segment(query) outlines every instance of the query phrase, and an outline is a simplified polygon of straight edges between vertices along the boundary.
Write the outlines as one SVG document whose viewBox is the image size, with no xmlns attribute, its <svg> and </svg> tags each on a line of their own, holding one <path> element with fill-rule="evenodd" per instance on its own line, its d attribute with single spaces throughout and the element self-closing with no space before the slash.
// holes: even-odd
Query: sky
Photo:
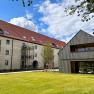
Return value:
<svg viewBox="0 0 94 94">
<path fill-rule="evenodd" d="M 50 37 L 55 38 L 62 41 L 67 42 L 81 29 L 91 34 L 94 32 L 94 18 L 87 22 L 83 22 L 81 21 L 81 17 L 78 17 L 76 13 L 73 15 L 69 15 L 66 13 L 65 12 L 65 8 L 70 5 L 74 4 L 74 0 L 33 0 L 33 2 L 31 6 L 29 7 L 27 6 L 23 7 L 21 1 L 21 0 L 18 1 L 18 2 L 15 0 L 14 1 L 10 0 L 0 0 L 0 20 L 3 20 L 16 25 L 32 30 L 35 32 L 37 32 L 46 35 Z M 26 1 L 28 0 L 24 0 Z"/>
</svg>

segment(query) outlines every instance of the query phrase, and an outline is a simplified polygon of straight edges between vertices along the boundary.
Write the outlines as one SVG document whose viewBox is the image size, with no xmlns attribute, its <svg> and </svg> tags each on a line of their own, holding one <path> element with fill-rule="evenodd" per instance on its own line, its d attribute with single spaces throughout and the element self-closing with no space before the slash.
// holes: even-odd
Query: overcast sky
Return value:
<svg viewBox="0 0 94 94">
<path fill-rule="evenodd" d="M 87 32 L 92 34 L 92 33 L 94 29 L 94 19 L 91 20 L 87 22 L 81 22 L 81 18 L 77 16 L 76 12 L 74 15 L 68 15 L 64 12 L 65 8 L 66 7 L 70 5 L 74 4 L 74 0 L 33 0 L 33 4 L 29 7 L 23 7 L 20 1 L 18 2 L 12 2 L 12 0 L 1 0 L 0 3 L 0 19 L 11 23 L 17 25 L 21 26 L 23 27 L 48 36 L 61 40 L 67 42 L 81 29 L 86 31 Z"/>
</svg>

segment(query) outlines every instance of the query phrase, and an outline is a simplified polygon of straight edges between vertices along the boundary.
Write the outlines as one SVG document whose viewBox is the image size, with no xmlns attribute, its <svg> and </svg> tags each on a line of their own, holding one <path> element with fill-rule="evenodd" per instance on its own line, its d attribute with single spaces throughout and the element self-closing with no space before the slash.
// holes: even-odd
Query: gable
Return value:
<svg viewBox="0 0 94 94">
<path fill-rule="evenodd" d="M 91 35 L 81 30 L 67 43 L 61 50 L 60 48 L 59 54 L 63 54 L 63 51 L 65 51 L 69 52 L 70 50 L 70 45 L 84 44 L 90 43 L 94 43 L 94 36 Z"/>
<path fill-rule="evenodd" d="M 94 36 L 91 35 L 81 30 L 69 41 L 70 46 L 71 45 L 84 44 L 90 43 L 94 43 Z"/>
</svg>

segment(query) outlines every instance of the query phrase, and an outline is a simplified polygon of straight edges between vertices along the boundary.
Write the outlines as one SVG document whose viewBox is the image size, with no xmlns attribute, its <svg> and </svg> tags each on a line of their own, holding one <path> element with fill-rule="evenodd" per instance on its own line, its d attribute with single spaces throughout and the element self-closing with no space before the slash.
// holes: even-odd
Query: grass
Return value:
<svg viewBox="0 0 94 94">
<path fill-rule="evenodd" d="M 6 74 L 0 74 L 0 94 L 94 94 L 94 75 L 89 75 L 73 74 L 66 74 L 60 73 L 44 72 L 32 72 L 28 73 L 22 73 Z"/>
</svg>

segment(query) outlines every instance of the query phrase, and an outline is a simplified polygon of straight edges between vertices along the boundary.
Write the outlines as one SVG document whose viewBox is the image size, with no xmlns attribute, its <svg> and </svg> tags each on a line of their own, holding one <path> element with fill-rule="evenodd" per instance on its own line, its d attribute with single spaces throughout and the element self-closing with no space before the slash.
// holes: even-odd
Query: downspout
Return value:
<svg viewBox="0 0 94 94">
<path fill-rule="evenodd" d="M 10 70 L 12 70 L 12 66 L 13 60 L 13 44 L 14 42 L 12 38 L 12 45 L 11 56 L 11 63 Z"/>
</svg>

